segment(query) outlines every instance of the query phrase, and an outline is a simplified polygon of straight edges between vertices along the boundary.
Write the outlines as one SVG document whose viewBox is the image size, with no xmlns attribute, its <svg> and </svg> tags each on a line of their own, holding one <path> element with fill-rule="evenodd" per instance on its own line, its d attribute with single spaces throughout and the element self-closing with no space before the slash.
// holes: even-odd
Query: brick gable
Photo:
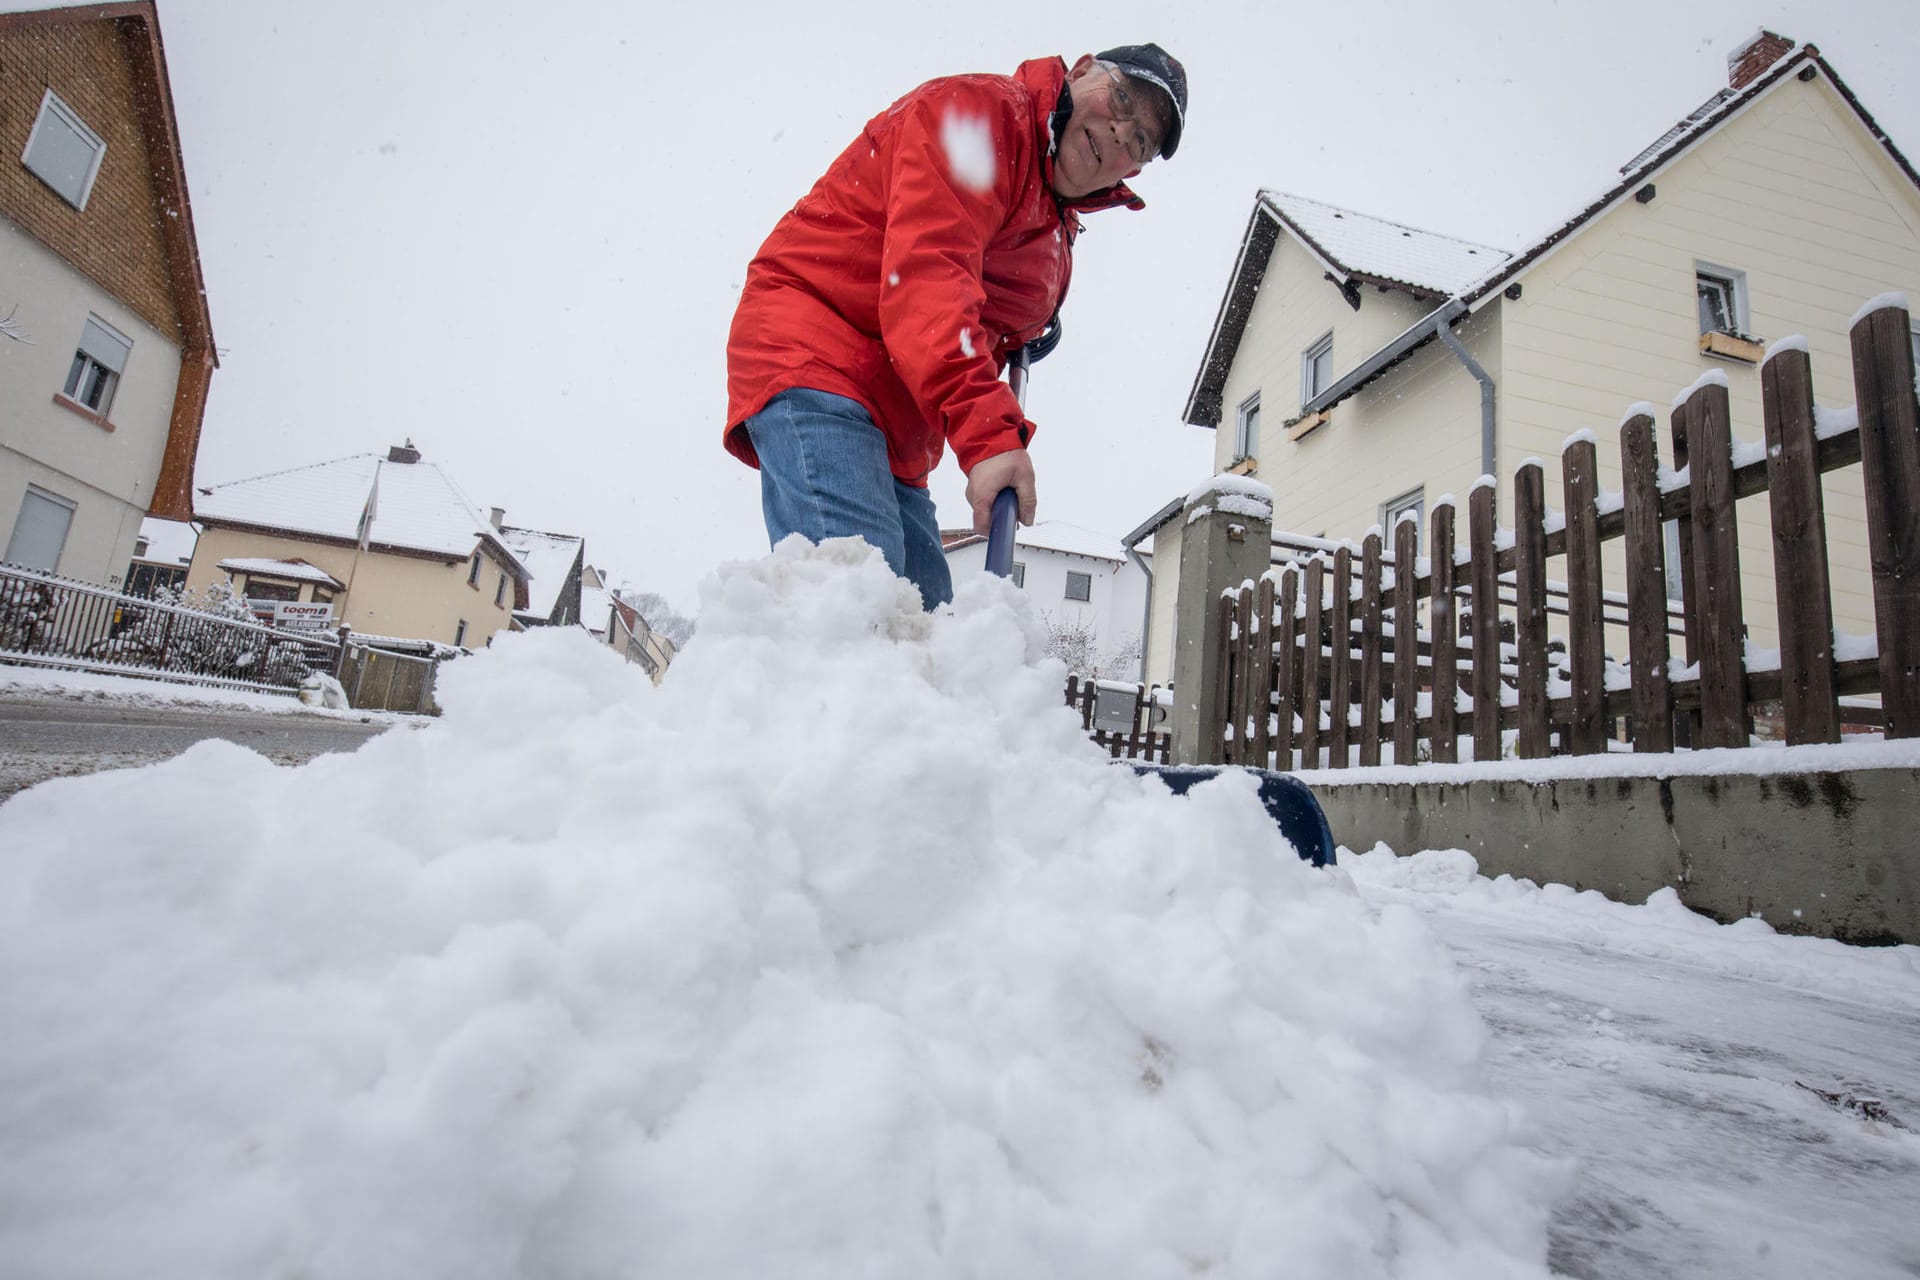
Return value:
<svg viewBox="0 0 1920 1280">
<path fill-rule="evenodd" d="M 171 339 L 186 344 L 176 300 L 164 232 L 165 208 L 141 115 L 133 41 L 147 38 L 130 24 L 116 21 L 0 28 L 0 211 Z M 85 210 L 76 210 L 20 161 L 48 87 L 107 143 L 102 165 Z"/>
</svg>

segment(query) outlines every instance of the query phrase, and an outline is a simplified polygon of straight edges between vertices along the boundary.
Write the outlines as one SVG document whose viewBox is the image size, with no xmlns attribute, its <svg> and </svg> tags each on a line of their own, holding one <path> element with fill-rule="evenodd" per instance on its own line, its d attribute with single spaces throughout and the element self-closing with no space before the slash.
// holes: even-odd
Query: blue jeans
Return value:
<svg viewBox="0 0 1920 1280">
<path fill-rule="evenodd" d="M 816 543 L 832 537 L 859 537 L 880 550 L 893 572 L 915 584 L 928 610 L 952 600 L 952 581 L 942 546 L 934 503 L 928 490 L 900 482 L 890 471 L 885 438 L 860 403 L 832 393 L 795 388 L 779 394 L 745 424 L 760 462 L 763 514 L 771 545 L 796 532 Z"/>
</svg>

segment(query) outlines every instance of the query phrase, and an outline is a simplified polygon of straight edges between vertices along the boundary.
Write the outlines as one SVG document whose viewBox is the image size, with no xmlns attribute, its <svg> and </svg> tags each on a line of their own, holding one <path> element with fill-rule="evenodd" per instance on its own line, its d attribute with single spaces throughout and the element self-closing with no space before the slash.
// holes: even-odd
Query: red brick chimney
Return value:
<svg viewBox="0 0 1920 1280">
<path fill-rule="evenodd" d="M 1795 48 L 1796 41 L 1762 28 L 1757 34 L 1735 49 L 1728 57 L 1729 86 L 1736 91 L 1742 89 L 1754 81 Z"/>
</svg>

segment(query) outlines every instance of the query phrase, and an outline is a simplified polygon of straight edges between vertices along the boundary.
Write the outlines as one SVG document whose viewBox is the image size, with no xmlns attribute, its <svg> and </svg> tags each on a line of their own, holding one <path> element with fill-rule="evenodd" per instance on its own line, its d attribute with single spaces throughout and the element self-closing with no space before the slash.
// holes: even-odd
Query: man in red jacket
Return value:
<svg viewBox="0 0 1920 1280">
<path fill-rule="evenodd" d="M 929 609 L 952 596 L 927 479 L 949 444 L 966 474 L 975 531 L 985 533 L 993 498 L 1003 487 L 1017 490 L 1021 523 L 1032 524 L 1037 499 L 1028 446 L 1034 430 L 1001 375 L 1010 357 L 1047 327 L 1068 290 L 1073 244 L 1086 212 L 1144 205 L 1122 181 L 1179 145 L 1187 99 L 1185 69 L 1155 44 L 1083 56 L 1071 68 L 1059 57 L 1025 62 L 1012 76 L 966 75 L 934 80 L 912 91 L 872 121 L 773 231 L 751 264 L 729 338 L 727 449 L 761 471 L 763 511 L 770 538 L 858 536 L 880 548 L 894 571 L 915 583 Z"/>
</svg>

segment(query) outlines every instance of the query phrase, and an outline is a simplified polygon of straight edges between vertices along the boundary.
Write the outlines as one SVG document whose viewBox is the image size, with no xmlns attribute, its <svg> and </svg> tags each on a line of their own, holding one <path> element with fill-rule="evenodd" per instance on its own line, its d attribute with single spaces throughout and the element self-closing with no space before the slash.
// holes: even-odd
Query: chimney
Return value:
<svg viewBox="0 0 1920 1280">
<path fill-rule="evenodd" d="M 420 452 L 415 447 L 409 437 L 404 445 L 390 447 L 387 461 L 402 464 L 413 464 L 419 462 L 421 458 Z"/>
<path fill-rule="evenodd" d="M 502 531 L 505 512 L 504 508 L 495 506 L 491 508 L 491 524 L 496 531 Z"/>
<path fill-rule="evenodd" d="M 1737 91 L 1749 85 L 1795 48 L 1796 41 L 1768 30 L 1763 29 L 1728 55 L 1729 86 Z"/>
</svg>

